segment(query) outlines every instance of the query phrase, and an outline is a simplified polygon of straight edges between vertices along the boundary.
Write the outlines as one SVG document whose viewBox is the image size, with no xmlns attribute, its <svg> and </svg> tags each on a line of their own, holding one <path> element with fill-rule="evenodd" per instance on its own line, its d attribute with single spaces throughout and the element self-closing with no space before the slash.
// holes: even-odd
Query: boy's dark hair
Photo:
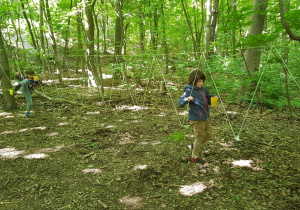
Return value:
<svg viewBox="0 0 300 210">
<path fill-rule="evenodd" d="M 194 70 L 190 73 L 189 80 L 189 84 L 195 86 L 196 84 L 199 80 L 203 80 L 204 83 L 206 79 L 205 73 L 204 75 L 203 71 L 199 70 Z"/>
<path fill-rule="evenodd" d="M 32 70 L 27 70 L 26 73 L 26 75 L 33 75 L 34 73 L 34 71 Z"/>
</svg>

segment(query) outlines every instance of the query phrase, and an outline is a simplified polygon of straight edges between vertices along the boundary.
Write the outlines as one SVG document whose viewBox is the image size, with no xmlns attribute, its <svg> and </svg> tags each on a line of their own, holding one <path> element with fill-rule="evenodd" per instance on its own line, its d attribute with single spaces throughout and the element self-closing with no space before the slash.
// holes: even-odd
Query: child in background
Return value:
<svg viewBox="0 0 300 210">
<path fill-rule="evenodd" d="M 208 89 L 205 88 L 204 85 L 206 79 L 205 75 L 202 71 L 198 70 L 193 70 L 190 74 L 189 78 L 189 82 L 184 88 L 184 93 L 178 101 L 179 106 L 183 107 L 188 103 L 190 107 L 189 114 L 189 118 L 190 122 L 194 129 L 195 136 L 195 140 L 193 145 L 191 146 L 192 150 L 192 154 L 191 161 L 197 163 L 205 163 L 205 161 L 200 157 L 200 153 L 202 148 L 205 144 L 212 136 L 213 132 L 211 124 L 209 117 L 209 105 L 211 105 L 211 96 Z"/>
<path fill-rule="evenodd" d="M 30 115 L 30 112 L 32 108 L 32 93 L 34 92 L 34 88 L 38 85 L 41 84 L 41 81 L 36 78 L 34 80 L 34 71 L 30 70 L 26 72 L 26 76 L 22 77 L 17 71 L 15 75 L 17 79 L 21 81 L 16 87 L 14 91 L 15 92 L 16 92 L 20 89 L 26 100 L 27 104 L 26 115 L 24 116 L 28 117 L 32 117 L 34 116 Z"/>
</svg>

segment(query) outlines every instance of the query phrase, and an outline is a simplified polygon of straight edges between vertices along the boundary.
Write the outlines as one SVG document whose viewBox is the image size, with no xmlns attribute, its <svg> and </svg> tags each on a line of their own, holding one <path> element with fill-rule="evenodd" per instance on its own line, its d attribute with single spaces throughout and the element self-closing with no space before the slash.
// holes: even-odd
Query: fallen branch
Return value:
<svg viewBox="0 0 300 210">
<path fill-rule="evenodd" d="M 35 94 L 36 93 L 41 96 L 51 101 L 67 102 L 68 103 L 82 106 L 86 106 L 86 105 L 75 101 L 71 101 L 63 99 L 53 98 L 50 97 L 39 91 L 35 90 Z"/>
</svg>

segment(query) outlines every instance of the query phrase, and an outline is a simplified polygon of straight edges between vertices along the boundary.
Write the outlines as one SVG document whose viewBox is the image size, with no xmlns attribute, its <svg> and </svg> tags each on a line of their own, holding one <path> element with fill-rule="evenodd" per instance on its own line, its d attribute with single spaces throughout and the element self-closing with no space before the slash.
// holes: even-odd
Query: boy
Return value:
<svg viewBox="0 0 300 210">
<path fill-rule="evenodd" d="M 209 117 L 209 109 L 208 105 L 211 105 L 211 96 L 208 90 L 204 86 L 205 81 L 206 79 L 205 75 L 202 71 L 198 70 L 193 70 L 190 74 L 189 78 L 189 82 L 184 88 L 184 93 L 178 101 L 179 106 L 184 106 L 188 103 L 190 107 L 189 114 L 189 119 L 194 129 L 195 136 L 195 140 L 193 145 L 191 145 L 192 150 L 192 154 L 191 161 L 197 163 L 205 163 L 205 161 L 200 158 L 200 152 L 205 143 L 212 137 L 212 128 L 211 123 Z"/>
<path fill-rule="evenodd" d="M 29 117 L 33 117 L 30 113 L 32 106 L 32 93 L 34 92 L 34 88 L 41 83 L 41 81 L 36 79 L 35 81 L 34 78 L 34 71 L 30 70 L 26 72 L 27 76 L 21 77 L 19 73 L 17 71 L 15 75 L 17 79 L 21 81 L 15 88 L 14 92 L 16 92 L 20 89 L 26 100 L 27 104 L 26 115 L 24 116 Z"/>
</svg>

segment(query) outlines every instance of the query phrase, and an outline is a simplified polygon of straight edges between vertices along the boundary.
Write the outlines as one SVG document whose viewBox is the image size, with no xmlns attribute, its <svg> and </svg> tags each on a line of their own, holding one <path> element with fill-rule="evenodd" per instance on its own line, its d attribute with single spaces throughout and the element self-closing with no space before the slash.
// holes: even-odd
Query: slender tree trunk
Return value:
<svg viewBox="0 0 300 210">
<path fill-rule="evenodd" d="M 61 68 L 65 69 L 66 67 L 66 63 L 68 51 L 69 40 L 69 36 L 70 22 L 70 17 L 68 17 L 67 25 L 66 28 L 67 26 L 65 33 L 65 43 L 63 55 L 63 67 Z M 72 10 L 73 6 L 73 0 L 70 0 L 70 11 Z"/>
<path fill-rule="evenodd" d="M 292 31 L 289 24 L 287 22 L 284 15 L 285 12 L 284 11 L 283 0 L 279 0 L 279 10 L 282 24 L 284 27 L 286 31 L 290 38 L 290 39 L 295 40 L 300 42 L 300 36 L 295 35 Z"/>
<path fill-rule="evenodd" d="M 52 46 L 54 54 L 54 62 L 55 70 L 58 71 L 58 78 L 61 86 L 64 86 L 62 78 L 62 72 L 61 74 L 60 66 L 58 58 L 58 54 L 56 40 L 53 30 L 51 16 L 49 6 L 48 0 L 45 0 L 45 14 L 46 20 L 48 24 L 48 27 L 50 32 L 50 36 L 52 40 Z"/>
<path fill-rule="evenodd" d="M 264 26 L 265 16 L 263 13 L 266 9 L 268 1 L 269 0 L 254 0 L 254 10 L 252 16 L 252 20 L 254 21 L 251 25 L 249 31 L 249 36 L 253 36 L 257 35 L 262 34 L 263 28 Z M 250 47 L 252 48 L 247 48 L 245 54 L 245 59 L 244 70 L 248 72 L 249 76 L 251 77 L 253 73 L 259 70 L 261 52 L 260 51 L 260 47 L 253 47 L 255 48 Z M 251 92 L 253 88 L 249 87 L 249 85 L 244 85 L 241 90 L 241 96 L 240 98 L 246 94 L 246 92 Z"/>
<path fill-rule="evenodd" d="M 139 24 L 139 31 L 140 45 L 139 43 L 140 47 L 141 52 L 145 52 L 145 31 L 144 27 L 145 29 L 144 18 L 144 12 L 143 14 L 142 9 L 140 5 L 138 9 L 139 11 L 139 19 L 140 17 Z"/>
<path fill-rule="evenodd" d="M 166 30 L 166 26 L 164 8 L 164 0 L 163 1 L 161 5 L 162 22 L 163 29 L 162 32 L 162 45 L 164 49 L 165 59 L 165 73 L 168 74 L 169 72 L 169 52 L 167 44 Z"/>
<path fill-rule="evenodd" d="M 107 21 L 108 17 L 107 12 L 108 8 L 107 10 L 107 4 L 105 4 L 103 0 L 100 0 L 100 2 L 101 4 L 99 8 L 101 16 L 99 17 L 101 17 L 100 24 L 101 22 L 101 27 L 103 35 L 103 40 L 102 44 L 103 52 L 104 54 L 108 54 L 107 51 L 107 45 L 106 41 L 107 33 L 106 27 L 107 29 Z"/>
<path fill-rule="evenodd" d="M 116 13 L 115 30 L 115 51 L 116 61 L 118 62 L 120 61 L 120 57 L 122 53 L 122 43 L 123 27 L 123 0 L 116 0 Z"/>
<path fill-rule="evenodd" d="M 289 58 L 289 49 L 288 44 L 287 44 L 282 55 L 282 57 L 285 63 L 285 66 L 283 63 L 283 70 L 285 77 L 284 81 L 285 87 L 286 96 L 288 104 L 288 108 L 291 122 L 293 128 L 295 129 L 294 126 L 294 120 L 292 107 L 290 94 L 289 89 L 289 88 L 288 69 L 287 69 Z M 286 13 L 289 11 L 290 3 L 290 1 L 288 0 L 286 0 L 283 2 L 285 6 L 286 5 L 283 9 L 283 12 Z"/>
<path fill-rule="evenodd" d="M 89 63 L 91 68 L 92 73 L 94 77 L 96 84 L 97 85 L 101 84 L 99 76 L 95 63 L 95 51 L 94 47 L 95 41 L 95 31 L 94 33 L 95 27 L 93 13 L 94 2 L 93 5 L 91 1 L 92 0 L 85 0 L 85 13 L 86 19 L 87 21 L 85 26 L 86 28 L 87 38 L 88 58 Z"/>
<path fill-rule="evenodd" d="M 210 58 L 213 53 L 213 49 L 211 49 L 211 43 L 215 41 L 216 29 L 218 14 L 218 12 L 219 0 L 214 0 L 214 3 L 212 7 L 212 0 L 208 0 L 207 2 L 206 9 L 206 24 L 205 49 L 205 53 L 207 58 L 210 59 Z"/>
<path fill-rule="evenodd" d="M 192 25 L 190 21 L 186 10 L 185 7 L 183 0 L 181 0 L 181 2 L 184 12 L 186 19 L 187 22 L 189 27 L 191 36 L 193 41 L 193 46 L 195 59 L 198 60 L 198 58 L 197 51 L 198 53 L 197 45 L 194 35 L 193 28 L 192 30 Z"/>
<path fill-rule="evenodd" d="M 3 92 L 3 103 L 4 101 L 3 109 L 6 110 L 11 110 L 17 108 L 17 105 L 13 96 L 14 95 L 10 95 L 10 91 L 8 90 L 12 89 L 12 85 L 11 85 L 9 76 L 10 76 L 9 66 L 8 59 L 7 55 L 5 50 L 3 37 L 2 33 L 2 29 L 0 27 L 0 79 Z"/>
<path fill-rule="evenodd" d="M 45 38 L 44 29 L 44 1 L 42 0 L 40 0 L 39 3 L 40 14 L 39 19 L 39 28 L 40 34 L 41 50 L 42 54 L 41 58 L 42 62 L 42 69 L 45 69 L 46 62 L 45 59 L 45 40 L 44 36 Z"/>
<path fill-rule="evenodd" d="M 85 66 L 84 51 L 83 42 L 82 25 L 82 20 L 81 15 L 82 15 L 81 11 L 77 8 L 76 16 L 76 20 L 77 36 L 77 44 L 78 56 L 77 63 L 76 74 L 78 74 L 78 69 L 80 68 L 82 71 L 82 77 L 84 78 L 86 77 L 85 72 Z M 74 6 L 77 7 L 77 0 L 74 0 Z"/>
<path fill-rule="evenodd" d="M 159 17 L 158 12 L 157 5 L 155 5 L 153 16 L 153 27 L 151 27 L 151 41 L 152 49 L 156 55 L 157 50 L 158 34 L 158 25 Z"/>
<path fill-rule="evenodd" d="M 97 39 L 96 37 L 97 43 L 97 53 L 96 57 L 97 63 L 97 70 L 99 73 L 100 78 L 101 92 L 102 97 L 104 94 L 104 90 L 103 77 L 101 65 L 100 54 L 100 31 L 98 23 L 98 15 L 95 15 L 95 13 L 93 10 L 94 17 L 97 33 Z"/>
<path fill-rule="evenodd" d="M 30 35 L 32 43 L 33 46 L 36 51 L 39 52 L 38 46 L 36 41 L 35 38 L 32 28 L 31 24 L 26 13 L 24 4 L 23 0 L 19 3 L 21 3 L 23 15 L 27 23 L 28 28 Z M 39 53 L 37 57 L 39 62 L 40 63 L 42 64 L 41 57 L 40 59 Z"/>
</svg>

